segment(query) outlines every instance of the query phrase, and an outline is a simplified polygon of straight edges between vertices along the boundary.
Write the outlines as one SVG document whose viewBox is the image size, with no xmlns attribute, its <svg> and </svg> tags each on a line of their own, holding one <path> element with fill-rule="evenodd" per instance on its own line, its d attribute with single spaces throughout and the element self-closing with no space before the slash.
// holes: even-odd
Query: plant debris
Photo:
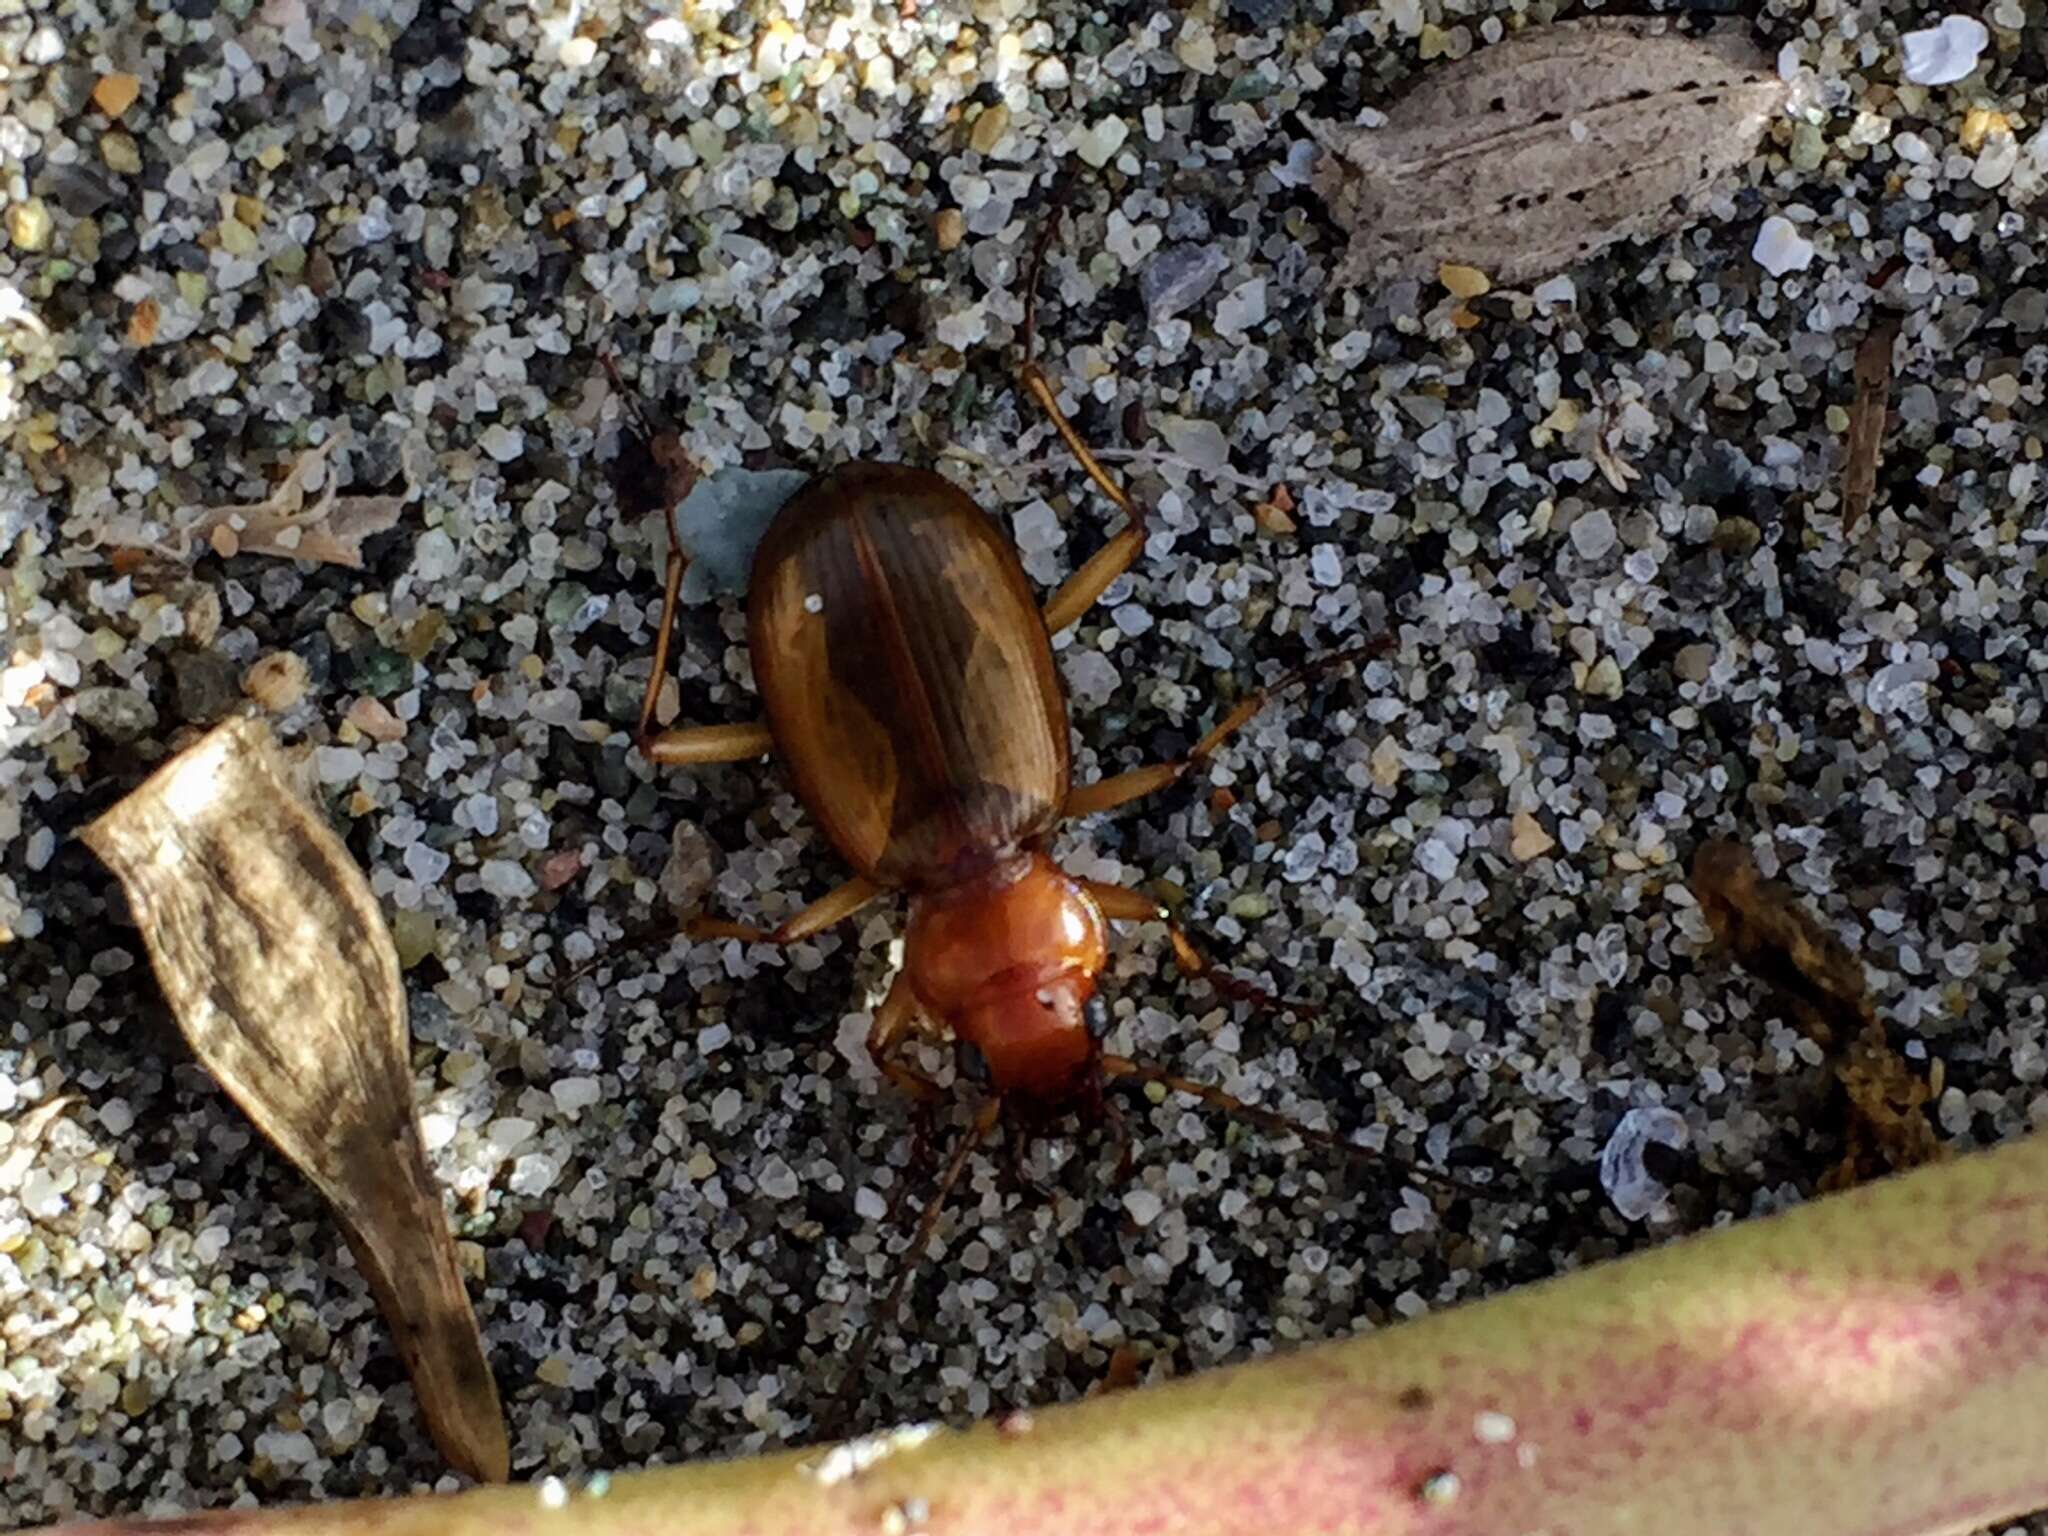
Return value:
<svg viewBox="0 0 2048 1536">
<path fill-rule="evenodd" d="M 510 1453 L 498 1397 L 415 1116 L 404 995 L 395 948 L 368 885 L 334 833 L 292 786 L 289 766 L 265 725 L 235 719 L 215 728 L 86 829 L 85 842 L 119 875 L 163 991 L 195 1054 L 253 1122 L 329 1199 L 407 1365 L 429 1430 L 452 1466 L 482 1480 L 506 1479 Z"/>
<path fill-rule="evenodd" d="M 1821 1188 L 1833 1189 L 1938 1160 L 1948 1155 L 1924 1110 L 1937 1091 L 1893 1050 L 1868 995 L 1862 961 L 1803 907 L 1788 887 L 1765 879 L 1748 849 L 1732 841 L 1710 841 L 1697 850 L 1690 885 L 1718 942 L 1742 966 L 1771 986 L 1793 1019 L 1828 1055 L 1849 1103 L 1848 1148 L 1841 1162 L 1821 1179 Z"/>
<path fill-rule="evenodd" d="M 366 540 L 395 526 L 407 495 L 340 495 L 330 476 L 310 508 L 306 504 L 305 481 L 315 466 L 322 466 L 348 435 L 340 430 L 318 445 L 301 452 L 284 478 L 262 502 L 206 507 L 180 520 L 172 530 L 158 535 L 141 519 L 127 516 L 107 523 L 99 539 L 103 545 L 139 549 L 179 562 L 193 558 L 195 545 L 202 542 L 223 558 L 251 554 L 307 560 L 354 569 L 363 567 L 361 548 Z"/>
<path fill-rule="evenodd" d="M 1448 268 L 1483 273 L 1497 286 L 1552 274 L 1626 238 L 1662 235 L 1695 217 L 1717 182 L 1748 159 L 1787 91 L 1763 60 L 1732 35 L 1696 42 L 1652 18 L 1602 18 L 1531 28 L 1428 74 L 1388 110 L 1383 127 L 1367 128 L 1307 123 L 1326 151 L 1315 166 L 1313 182 L 1352 241 L 1334 281 L 1351 285 L 1375 276 L 1426 277 Z"/>
<path fill-rule="evenodd" d="M 1142 1381 L 1144 1361 L 1138 1350 L 1129 1345 L 1121 1345 L 1113 1349 L 1103 1373 L 1088 1389 L 1089 1396 L 1135 1389 Z"/>
<path fill-rule="evenodd" d="M 1846 437 L 1846 460 L 1843 479 L 1843 530 L 1846 535 L 1858 525 L 1874 501 L 1894 378 L 1893 353 L 1900 326 L 1897 316 L 1887 316 L 1876 321 L 1856 351 L 1854 363 L 1855 396 Z"/>
</svg>

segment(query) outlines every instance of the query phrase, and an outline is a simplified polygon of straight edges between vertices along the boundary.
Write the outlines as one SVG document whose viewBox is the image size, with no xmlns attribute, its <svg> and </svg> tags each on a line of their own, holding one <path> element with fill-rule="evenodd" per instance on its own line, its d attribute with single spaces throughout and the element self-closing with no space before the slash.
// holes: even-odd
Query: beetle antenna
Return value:
<svg viewBox="0 0 2048 1536">
<path fill-rule="evenodd" d="M 998 1097 L 989 1099 L 977 1112 L 973 1123 L 964 1131 L 930 1198 L 921 1213 L 911 1241 L 897 1256 L 894 1277 L 880 1309 L 857 1341 L 840 1389 L 841 1405 L 860 1387 L 876 1335 L 895 1321 L 911 1279 L 934 1234 L 946 1204 L 970 1160 L 1000 1120 L 1002 1100 Z"/>
<path fill-rule="evenodd" d="M 599 352 L 598 357 L 626 411 L 644 438 L 653 438 L 663 431 L 672 429 L 665 415 L 649 404 L 635 387 L 624 379 L 615 354 L 608 346 Z"/>
<path fill-rule="evenodd" d="M 1498 1193 L 1390 1154 L 1360 1146 L 1330 1132 L 1318 1130 L 1284 1114 L 1249 1103 L 1221 1088 L 1123 1057 L 1105 1054 L 1099 1058 L 1099 1069 L 1105 1079 L 1158 1083 L 1170 1090 L 1190 1096 L 1208 1106 L 1279 1134 L 1293 1134 L 1312 1144 L 1396 1170 L 1413 1182 L 1441 1187 L 1476 1199 L 1497 1200 Z"/>
</svg>

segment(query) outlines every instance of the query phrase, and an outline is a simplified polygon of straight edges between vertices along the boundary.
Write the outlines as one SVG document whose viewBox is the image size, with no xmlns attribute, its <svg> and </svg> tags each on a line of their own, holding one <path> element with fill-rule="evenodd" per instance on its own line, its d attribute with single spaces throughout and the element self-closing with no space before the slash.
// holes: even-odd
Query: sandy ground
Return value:
<svg viewBox="0 0 2048 1536">
<path fill-rule="evenodd" d="M 1497 1189 L 1451 1199 L 1170 1102 L 1132 1102 L 1133 1169 L 1094 1137 L 1039 1146 L 1031 1195 L 985 1156 L 856 1399 L 858 1422 L 961 1416 L 1083 1392 L 1127 1345 L 1155 1378 L 1384 1323 L 1808 1196 L 1841 1147 L 1829 1075 L 1765 991 L 1713 956 L 1682 871 L 1703 838 L 1740 838 L 1863 955 L 1896 1048 L 1943 1078 L 1935 1119 L 1956 1147 L 1992 1144 L 2046 1118 L 2044 419 L 2048 332 L 2041 211 L 2048 68 L 2038 10 L 1998 0 L 1980 66 L 1954 85 L 1902 85 L 1900 32 L 1939 19 L 1897 3 L 1770 8 L 1743 26 L 1813 93 L 1692 227 L 1575 267 L 1539 301 L 1489 295 L 1464 329 L 1436 284 L 1331 288 L 1344 240 L 1307 184 L 1303 114 L 1349 122 L 1436 57 L 1497 35 L 1496 7 L 1399 0 L 1337 16 L 1320 0 L 1084 10 L 1018 0 L 811 8 L 177 0 L 161 10 L 0 0 L 7 249 L 0 251 L 0 594 L 8 624 L 0 735 L 0 1524 L 430 1487 L 443 1475 L 382 1329 L 317 1200 L 185 1055 L 113 884 L 73 834 L 202 725 L 250 709 L 312 751 L 325 802 L 384 903 L 407 962 L 418 1091 L 526 1477 L 745 1451 L 814 1435 L 902 1239 L 880 1219 L 907 1178 L 910 1119 L 858 1048 L 896 959 L 894 908 L 787 953 L 672 938 L 679 909 L 774 922 L 842 874 L 773 766 L 654 771 L 629 748 L 660 592 L 656 529 L 622 517 L 611 483 L 622 413 L 599 359 L 608 350 L 706 466 L 811 470 L 857 456 L 939 467 L 1006 524 L 1047 591 L 1115 522 L 1014 384 L 1020 267 L 1056 172 L 1071 182 L 1042 315 L 1046 357 L 1082 428 L 1157 512 L 1143 559 L 1062 645 L 1079 782 L 1177 753 L 1244 692 L 1306 657 L 1374 638 L 1378 656 L 1274 707 L 1193 783 L 1061 834 L 1073 870 L 1162 889 L 1234 969 L 1319 1011 L 1254 1011 L 1177 977 L 1156 925 L 1118 934 L 1111 1044 Z M 348 493 L 406 498 L 359 570 L 199 548 L 118 562 L 107 545 L 270 490 L 301 451 L 347 431 L 326 469 Z M 1837 494 L 1855 348 L 1875 315 L 1899 316 L 1897 414 L 1873 513 L 1846 530 Z M 741 614 L 729 595 L 685 613 L 669 717 L 753 718 Z M 1660 1107 L 1686 1128 L 1625 1217 L 1598 1168 L 1623 1114 Z M 1773 277 L 1753 252 L 1772 215 L 1815 247 L 1809 266 Z"/>
</svg>

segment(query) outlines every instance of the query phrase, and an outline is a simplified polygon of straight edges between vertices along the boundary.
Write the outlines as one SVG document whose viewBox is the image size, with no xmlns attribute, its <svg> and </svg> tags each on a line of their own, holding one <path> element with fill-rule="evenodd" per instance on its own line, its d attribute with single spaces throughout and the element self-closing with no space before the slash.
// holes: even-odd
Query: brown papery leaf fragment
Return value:
<svg viewBox="0 0 2048 1536">
<path fill-rule="evenodd" d="M 1929 1083 L 1892 1049 L 1869 997 L 1862 962 L 1803 907 L 1788 886 L 1764 878 L 1748 848 L 1731 841 L 1709 841 L 1696 852 L 1690 885 L 1718 942 L 1742 966 L 1771 986 L 1796 1022 L 1828 1055 L 1850 1105 L 1849 1149 L 1841 1163 L 1822 1178 L 1822 1188 L 1842 1188 L 1885 1172 L 1920 1166 L 1948 1156 L 1924 1110 L 1934 1095 Z"/>
<path fill-rule="evenodd" d="M 1113 1350 L 1101 1377 L 1089 1387 L 1087 1395 L 1094 1396 L 1102 1393 L 1131 1390 L 1139 1385 L 1142 1378 L 1144 1361 L 1136 1349 L 1128 1345 L 1120 1345 Z"/>
<path fill-rule="evenodd" d="M 403 989 L 394 945 L 367 883 L 330 827 L 293 789 L 288 765 L 265 725 L 236 719 L 212 730 L 86 829 L 83 839 L 120 877 L 166 998 L 196 1055 L 256 1125 L 328 1199 L 411 1374 L 428 1430 L 450 1464 L 478 1479 L 503 1481 L 509 1474 L 509 1448 L 499 1400 L 458 1264 L 440 1193 L 426 1164 L 414 1109 Z"/>
<path fill-rule="evenodd" d="M 1854 363 L 1856 397 L 1850 411 L 1843 485 L 1843 533 L 1852 531 L 1869 511 L 1874 500 L 1894 376 L 1893 353 L 1900 326 L 1897 318 L 1888 316 L 1877 321 L 1859 346 Z"/>
</svg>

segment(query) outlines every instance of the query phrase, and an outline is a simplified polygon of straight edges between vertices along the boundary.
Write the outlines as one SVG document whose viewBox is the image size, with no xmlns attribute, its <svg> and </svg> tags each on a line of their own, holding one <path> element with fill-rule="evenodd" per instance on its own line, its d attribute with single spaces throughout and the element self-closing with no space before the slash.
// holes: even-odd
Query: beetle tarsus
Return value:
<svg viewBox="0 0 2048 1536">
<path fill-rule="evenodd" d="M 849 1414 L 853 1397 L 865 1380 L 867 1362 L 877 1333 L 896 1319 L 910 1281 L 937 1228 L 946 1205 L 972 1157 L 998 1123 L 1003 1111 L 1000 1096 L 986 1100 L 962 1135 L 944 1172 L 920 1215 L 910 1242 L 897 1254 L 894 1276 L 880 1309 L 856 1341 L 837 1394 L 842 1415 Z"/>
<path fill-rule="evenodd" d="M 1414 1183 L 1431 1185 L 1474 1198 L 1492 1200 L 1498 1193 L 1388 1153 L 1357 1145 L 1329 1132 L 1310 1127 L 1285 1114 L 1250 1103 L 1217 1086 L 1123 1057 L 1104 1055 L 1099 1062 L 1104 1079 L 1154 1082 L 1223 1112 L 1276 1133 L 1297 1136 L 1307 1142 L 1392 1169 Z"/>
</svg>

